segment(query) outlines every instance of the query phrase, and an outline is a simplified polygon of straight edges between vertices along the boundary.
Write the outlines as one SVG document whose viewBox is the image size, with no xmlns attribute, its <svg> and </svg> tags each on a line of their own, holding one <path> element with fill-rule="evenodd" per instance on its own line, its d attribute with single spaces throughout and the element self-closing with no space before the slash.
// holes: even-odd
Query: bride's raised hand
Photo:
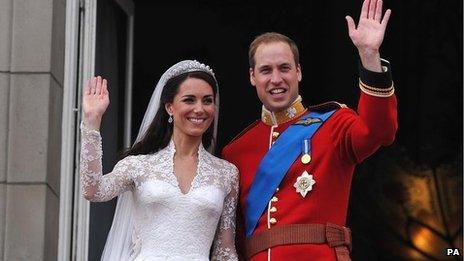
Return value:
<svg viewBox="0 0 464 261">
<path fill-rule="evenodd" d="M 82 107 L 83 105 L 83 117 L 84 125 L 89 128 L 97 130 L 100 128 L 101 120 L 103 115 L 107 108 L 109 104 L 109 95 L 107 87 L 107 80 L 99 76 L 98 77 L 94 77 L 84 86 Z"/>
</svg>

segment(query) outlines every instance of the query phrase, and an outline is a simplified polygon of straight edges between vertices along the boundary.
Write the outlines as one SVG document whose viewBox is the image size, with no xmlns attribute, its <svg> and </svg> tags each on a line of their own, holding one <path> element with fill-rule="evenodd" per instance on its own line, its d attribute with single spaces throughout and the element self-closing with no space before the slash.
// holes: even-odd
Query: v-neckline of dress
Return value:
<svg viewBox="0 0 464 261">
<path fill-rule="evenodd" d="M 173 140 L 171 138 L 171 140 L 168 146 L 169 147 L 170 157 L 170 167 L 171 167 L 169 176 L 171 177 L 173 184 L 176 188 L 177 191 L 183 196 L 187 196 L 191 194 L 192 190 L 194 190 L 197 182 L 197 180 L 201 174 L 200 167 L 203 161 L 203 158 L 205 150 L 201 142 L 198 148 L 198 159 L 196 172 L 190 184 L 186 193 L 182 192 L 178 178 L 175 174 L 174 171 L 174 157 L 176 150 L 175 145 Z"/>
</svg>

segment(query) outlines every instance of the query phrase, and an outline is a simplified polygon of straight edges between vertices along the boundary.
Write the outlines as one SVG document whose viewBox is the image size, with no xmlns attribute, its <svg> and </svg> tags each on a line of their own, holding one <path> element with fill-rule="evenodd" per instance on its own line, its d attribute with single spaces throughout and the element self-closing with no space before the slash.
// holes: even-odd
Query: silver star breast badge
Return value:
<svg viewBox="0 0 464 261">
<path fill-rule="evenodd" d="M 295 189 L 296 187 L 296 192 L 301 194 L 302 197 L 305 197 L 308 192 L 312 190 L 314 184 L 316 183 L 314 179 L 313 180 L 313 175 L 311 175 L 306 171 L 304 171 L 302 175 L 298 177 L 296 182 L 294 184 Z"/>
</svg>

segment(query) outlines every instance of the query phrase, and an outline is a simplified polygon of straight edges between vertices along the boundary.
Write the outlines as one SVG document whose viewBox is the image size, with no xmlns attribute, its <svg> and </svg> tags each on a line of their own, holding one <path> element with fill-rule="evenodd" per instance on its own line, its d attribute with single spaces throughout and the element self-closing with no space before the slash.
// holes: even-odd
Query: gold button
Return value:
<svg viewBox="0 0 464 261">
<path fill-rule="evenodd" d="M 274 196 L 273 198 L 272 196 L 271 202 L 277 202 L 278 200 L 278 198 Z"/>
<path fill-rule="evenodd" d="M 274 218 L 270 218 L 269 221 L 270 224 L 276 224 L 277 222 L 278 221 Z"/>
<path fill-rule="evenodd" d="M 279 132 L 273 132 L 272 134 L 273 138 L 277 138 L 280 134 Z"/>
<path fill-rule="evenodd" d="M 269 211 L 272 213 L 274 213 L 278 210 L 277 209 L 274 205 L 273 207 L 271 207 Z"/>
</svg>

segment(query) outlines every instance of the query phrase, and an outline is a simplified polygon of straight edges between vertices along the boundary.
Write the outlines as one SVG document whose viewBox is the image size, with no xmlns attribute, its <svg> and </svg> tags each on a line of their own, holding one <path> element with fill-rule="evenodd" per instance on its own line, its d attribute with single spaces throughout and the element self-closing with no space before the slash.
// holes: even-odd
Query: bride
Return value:
<svg viewBox="0 0 464 261">
<path fill-rule="evenodd" d="M 115 216 L 102 256 L 102 260 L 208 260 L 211 252 L 211 260 L 238 260 L 234 247 L 235 225 L 235 210 L 237 202 L 238 180 L 238 171 L 235 166 L 210 154 L 205 148 L 213 148 L 216 134 L 218 109 L 218 86 L 213 71 L 207 66 L 196 61 L 186 60 L 175 64 L 164 73 L 156 86 L 143 120 L 135 143 L 122 160 L 118 162 L 111 173 L 102 176 L 102 144 L 99 130 L 102 117 L 109 104 L 107 81 L 100 77 L 93 78 L 85 88 L 83 98 L 83 121 L 81 125 L 81 157 L 80 170 L 82 190 L 86 199 L 96 202 L 107 201 L 119 195 Z"/>
</svg>

